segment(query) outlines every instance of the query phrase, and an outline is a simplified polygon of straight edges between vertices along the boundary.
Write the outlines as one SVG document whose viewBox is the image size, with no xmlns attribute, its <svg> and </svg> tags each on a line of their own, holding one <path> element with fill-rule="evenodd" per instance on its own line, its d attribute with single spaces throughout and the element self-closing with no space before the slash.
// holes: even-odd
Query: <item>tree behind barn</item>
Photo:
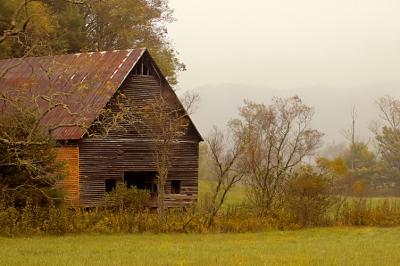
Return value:
<svg viewBox="0 0 400 266">
<path fill-rule="evenodd" d="M 0 35 L 7 34 L 7 40 L 2 42 L 0 38 L 0 58 L 8 58 L 28 56 L 37 56 L 67 53 L 75 53 L 87 51 L 98 51 L 147 47 L 150 51 L 170 83 L 175 85 L 177 72 L 184 70 L 185 66 L 180 62 L 172 45 L 167 39 L 167 32 L 166 25 L 174 20 L 167 0 L 154 1 L 142 0 L 109 0 L 105 1 L 93 0 L 10 0 L 0 2 Z"/>
</svg>

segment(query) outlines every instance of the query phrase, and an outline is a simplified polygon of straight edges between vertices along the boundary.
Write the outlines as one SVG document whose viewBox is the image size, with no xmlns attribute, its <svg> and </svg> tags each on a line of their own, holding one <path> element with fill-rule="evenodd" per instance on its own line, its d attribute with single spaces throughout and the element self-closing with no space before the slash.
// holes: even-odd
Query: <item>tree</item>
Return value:
<svg viewBox="0 0 400 266">
<path fill-rule="evenodd" d="M 83 98 L 87 96 L 87 88 L 91 86 L 92 82 L 96 83 L 97 79 L 76 83 L 70 77 L 77 72 L 75 68 L 69 67 L 60 71 L 60 63 L 50 60 L 46 64 L 46 68 L 36 67 L 26 80 L 5 87 L 4 82 L 0 90 L 0 187 L 2 194 L 16 204 L 22 206 L 27 199 L 33 199 L 35 204 L 44 204 L 55 200 L 62 201 L 60 182 L 66 171 L 56 159 L 56 148 L 58 144 L 52 135 L 56 130 L 73 127 L 82 129 L 82 133 L 91 136 L 104 136 L 113 130 L 119 130 L 123 124 L 132 123 L 132 110 L 124 105 L 125 98 L 119 94 L 111 100 L 109 105 L 102 109 L 99 113 L 98 119 L 92 123 L 87 120 L 89 114 L 98 108 L 94 104 L 86 104 Z M 71 90 L 59 91 L 60 84 L 64 85 Z M 10 69 L 5 69 L 4 73 L 0 73 L 0 82 L 6 73 Z M 50 119 L 57 117 L 62 117 L 67 119 Z"/>
<path fill-rule="evenodd" d="M 244 150 L 242 136 L 228 134 L 221 131 L 215 127 L 206 140 L 210 154 L 211 162 L 209 168 L 211 172 L 212 180 L 216 182 L 214 191 L 212 192 L 210 205 L 208 211 L 207 227 L 210 227 L 213 223 L 215 217 L 224 203 L 227 195 L 234 186 L 241 181 L 244 176 L 244 172 L 240 168 L 240 157 Z"/>
<path fill-rule="evenodd" d="M 325 157 L 321 157 L 317 158 L 316 163 L 321 172 L 325 173 L 325 175 L 330 175 L 330 179 L 331 178 L 336 190 L 335 191 L 336 194 L 350 194 L 351 181 L 349 171 L 349 167 L 343 158 L 342 153 L 334 159 L 329 159 Z"/>
<path fill-rule="evenodd" d="M 131 114 L 135 117 L 134 120 L 139 132 L 144 134 L 149 137 L 152 151 L 154 157 L 155 165 L 157 172 L 157 192 L 158 212 L 161 219 L 165 218 L 165 187 L 169 174 L 169 170 L 171 166 L 176 144 L 187 136 L 190 123 L 189 114 L 195 109 L 198 98 L 198 94 L 186 93 L 180 102 L 173 92 L 172 93 L 155 97 L 140 104 L 136 104 L 134 108 L 131 110 Z"/>
<path fill-rule="evenodd" d="M 350 142 L 350 147 L 355 147 L 356 139 L 356 125 L 357 115 L 356 108 L 354 105 L 351 114 L 351 128 L 347 130 L 344 130 L 343 133 L 344 137 Z M 355 158 L 354 149 L 351 148 L 350 151 L 350 158 L 349 156 L 350 162 L 350 169 L 353 171 L 355 167 L 355 161 L 354 163 Z"/>
<path fill-rule="evenodd" d="M 51 10 L 41 0 L 11 0 L 9 1 L 2 1 L 0 4 L 0 58 L 19 57 L 37 55 L 44 55 L 49 54 L 52 50 L 51 45 L 56 39 L 56 18 L 51 14 Z"/>
<path fill-rule="evenodd" d="M 32 108 L 22 107 L 16 105 L 13 111 L 6 114 L 2 112 L 0 118 L 0 184 L 1 194 L 9 200 L 8 204 L 16 206 L 22 206 L 29 200 L 38 205 L 47 204 L 53 200 L 62 201 L 62 194 L 60 189 L 56 186 L 63 177 L 64 173 L 61 163 L 57 162 L 55 150 L 56 142 L 51 137 L 48 131 L 38 125 L 39 118 L 40 114 Z M 10 104 L 16 103 L 5 97 L 0 97 L 3 103 Z"/>
<path fill-rule="evenodd" d="M 332 160 L 321 158 L 318 159 L 318 164 L 325 169 L 329 169 L 335 173 L 338 179 L 338 186 L 342 188 L 337 193 L 354 195 L 356 194 L 359 196 L 364 195 L 368 192 L 373 193 L 378 193 L 377 189 L 382 183 L 382 174 L 383 176 L 386 168 L 384 163 L 380 160 L 374 152 L 370 150 L 367 143 L 360 141 L 355 141 L 354 143 L 349 145 L 339 156 Z"/>
<path fill-rule="evenodd" d="M 107 1 L 97 0 L 84 0 L 80 1 L 70 0 L 11 0 L 0 2 L 0 37 L 0 58 L 59 54 L 66 53 L 76 53 L 84 51 L 97 51 L 134 48 L 139 47 L 147 47 L 151 52 L 166 77 L 171 84 L 177 83 L 176 76 L 178 72 L 186 68 L 178 59 L 177 53 L 167 38 L 167 30 L 166 25 L 174 20 L 167 0 L 111 0 Z"/>
<path fill-rule="evenodd" d="M 373 153 L 365 142 L 358 141 L 351 145 L 345 151 L 343 155 L 343 159 L 346 164 L 350 170 L 350 174 L 353 180 L 359 180 L 364 179 L 365 181 L 369 179 L 377 178 L 379 176 L 379 172 L 377 172 L 377 165 L 378 161 L 375 153 Z"/>
<path fill-rule="evenodd" d="M 242 136 L 246 144 L 244 154 L 242 157 L 243 168 L 246 172 L 249 191 L 249 200 L 264 214 L 270 212 L 278 206 L 283 195 L 285 186 L 291 173 L 297 166 L 303 162 L 306 157 L 313 155 L 315 150 L 319 145 L 322 134 L 316 130 L 311 128 L 311 120 L 313 116 L 313 109 L 303 103 L 298 96 L 287 98 L 273 98 L 272 104 L 268 106 L 248 101 L 245 101 L 245 105 L 239 109 L 239 118 L 232 121 L 231 124 L 234 134 Z"/>
<path fill-rule="evenodd" d="M 377 101 L 377 105 L 379 109 L 380 113 L 380 118 L 381 126 L 374 131 L 377 142 L 382 159 L 388 165 L 387 177 L 389 181 L 395 183 L 397 187 L 399 187 L 400 167 L 400 100 L 397 99 L 390 96 L 386 96 L 381 98 Z"/>
</svg>

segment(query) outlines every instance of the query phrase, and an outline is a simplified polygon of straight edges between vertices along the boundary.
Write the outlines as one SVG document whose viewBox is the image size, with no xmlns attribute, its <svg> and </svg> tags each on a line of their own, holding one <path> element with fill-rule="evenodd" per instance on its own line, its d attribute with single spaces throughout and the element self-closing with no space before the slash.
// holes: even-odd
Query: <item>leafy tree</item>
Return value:
<svg viewBox="0 0 400 266">
<path fill-rule="evenodd" d="M 5 36 L 7 40 L 2 42 L 0 37 L 0 58 L 19 57 L 30 55 L 48 55 L 64 53 L 73 53 L 85 51 L 96 51 L 122 49 L 127 49 L 137 47 L 147 47 L 154 57 L 162 71 L 172 84 L 177 83 L 176 73 L 186 68 L 178 59 L 177 53 L 167 39 L 167 32 L 166 25 L 174 20 L 167 0 L 110 0 L 106 1 L 96 0 L 84 0 L 80 1 L 66 0 L 12 0 L 0 2 L 0 35 Z"/>
<path fill-rule="evenodd" d="M 52 52 L 52 46 L 56 44 L 57 30 L 57 18 L 53 15 L 51 10 L 47 5 L 40 1 L 36 0 L 10 0 L 10 1 L 0 1 L 0 58 L 20 57 L 34 55 L 45 55 Z"/>
<path fill-rule="evenodd" d="M 351 183 L 349 171 L 350 171 L 348 166 L 344 160 L 343 156 L 339 156 L 331 160 L 324 157 L 317 158 L 316 163 L 319 169 L 331 178 L 332 182 L 335 186 L 335 192 L 338 194 L 349 194 L 350 192 Z"/>
<path fill-rule="evenodd" d="M 366 181 L 379 177 L 381 173 L 381 165 L 380 165 L 376 154 L 370 151 L 367 144 L 359 141 L 350 146 L 343 154 L 343 158 L 346 164 L 350 169 L 350 174 L 354 180 L 358 180 L 362 179 Z M 355 165 L 353 169 L 351 169 L 351 164 Z"/>
<path fill-rule="evenodd" d="M 369 190 L 369 192 L 377 192 L 376 189 L 382 182 L 382 177 L 385 173 L 386 167 L 385 163 L 377 158 L 377 155 L 369 149 L 368 145 L 365 142 L 357 141 L 355 143 L 348 146 L 341 155 L 332 160 L 325 158 L 319 158 L 317 162 L 319 166 L 330 171 L 335 174 L 337 180 L 337 184 L 341 189 L 338 193 L 364 195 Z"/>
<path fill-rule="evenodd" d="M 62 164 L 56 161 L 56 155 L 55 150 L 56 142 L 52 139 L 47 131 L 40 127 L 35 127 L 38 117 L 34 113 L 21 109 L 9 115 L 0 117 L 0 190 L 2 197 L 7 197 L 7 204 L 18 206 L 24 206 L 26 202 L 31 202 L 37 205 L 47 204 L 54 201 L 62 201 L 62 192 L 56 185 L 63 177 L 63 173 Z"/>
</svg>

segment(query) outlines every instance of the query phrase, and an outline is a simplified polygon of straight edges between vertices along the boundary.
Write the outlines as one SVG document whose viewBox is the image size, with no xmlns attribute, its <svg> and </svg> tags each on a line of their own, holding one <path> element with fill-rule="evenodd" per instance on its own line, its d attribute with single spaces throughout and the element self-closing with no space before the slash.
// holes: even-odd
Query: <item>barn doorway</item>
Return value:
<svg viewBox="0 0 400 266">
<path fill-rule="evenodd" d="M 150 191 L 151 195 L 156 195 L 157 193 L 157 187 L 156 183 L 157 179 L 157 172 L 153 171 L 141 171 L 139 172 L 133 171 L 131 172 L 124 172 L 124 182 L 127 186 L 128 187 L 135 187 L 139 189 L 145 189 Z"/>
</svg>

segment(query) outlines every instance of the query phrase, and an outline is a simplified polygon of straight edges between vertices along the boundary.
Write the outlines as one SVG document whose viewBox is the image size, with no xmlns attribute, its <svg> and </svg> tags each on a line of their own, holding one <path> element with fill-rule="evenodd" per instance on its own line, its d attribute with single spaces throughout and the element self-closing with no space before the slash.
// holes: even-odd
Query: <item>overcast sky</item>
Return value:
<svg viewBox="0 0 400 266">
<path fill-rule="evenodd" d="M 326 133 L 326 141 L 341 140 L 340 130 L 346 127 L 352 105 L 356 104 L 359 114 L 359 130 L 362 137 L 367 138 L 368 122 L 374 118 L 376 111 L 372 102 L 380 95 L 389 94 L 400 97 L 400 1 L 392 0 L 251 0 L 244 1 L 228 0 L 170 0 L 170 6 L 174 9 L 177 20 L 169 26 L 169 35 L 188 70 L 180 75 L 178 88 L 198 90 L 202 98 L 199 111 L 194 118 L 203 134 L 214 124 L 220 124 L 235 116 L 237 107 L 244 98 L 267 102 L 275 95 L 279 96 L 297 94 L 316 108 L 315 126 Z"/>
</svg>

